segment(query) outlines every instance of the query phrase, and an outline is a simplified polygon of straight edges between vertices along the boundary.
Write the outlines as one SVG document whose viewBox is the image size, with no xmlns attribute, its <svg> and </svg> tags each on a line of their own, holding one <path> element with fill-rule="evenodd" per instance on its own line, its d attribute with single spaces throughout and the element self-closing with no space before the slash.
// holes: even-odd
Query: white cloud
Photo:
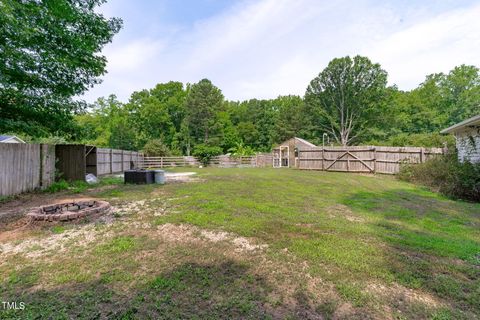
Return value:
<svg viewBox="0 0 480 320">
<path fill-rule="evenodd" d="M 455 66 L 463 63 L 467 64 L 480 65 L 480 4 L 471 8 L 455 10 L 432 18 L 390 35 L 371 48 L 364 49 L 365 54 L 380 62 L 389 73 L 391 82 L 397 84 L 400 88 L 409 89 L 417 85 L 424 80 L 425 75 L 438 72 L 447 72 Z"/>
<path fill-rule="evenodd" d="M 85 97 L 90 101 L 99 96 L 114 93 L 125 101 L 133 91 L 153 87 L 156 83 L 174 80 L 185 82 L 195 82 L 206 76 L 222 89 L 227 99 L 269 98 L 284 94 L 303 94 L 310 80 L 324 68 L 331 59 L 338 56 L 361 54 L 369 56 L 374 62 L 380 62 L 390 75 L 390 81 L 405 89 L 415 87 L 428 73 L 447 71 L 456 65 L 463 63 L 480 65 L 480 19 L 480 5 L 447 11 L 418 6 L 406 8 L 371 0 L 355 1 L 281 0 L 241 1 L 227 10 L 206 20 L 196 22 L 192 27 L 164 26 L 163 30 L 172 30 L 162 35 L 131 32 L 134 25 L 125 23 L 130 37 L 120 37 L 106 48 L 109 74 L 104 77 L 104 83 L 91 90 Z"/>
</svg>

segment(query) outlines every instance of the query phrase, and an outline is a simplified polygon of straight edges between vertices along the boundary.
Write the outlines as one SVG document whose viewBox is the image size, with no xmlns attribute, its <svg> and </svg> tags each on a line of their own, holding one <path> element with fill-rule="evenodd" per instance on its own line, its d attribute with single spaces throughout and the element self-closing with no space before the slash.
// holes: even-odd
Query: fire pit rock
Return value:
<svg viewBox="0 0 480 320">
<path fill-rule="evenodd" d="M 67 221 L 79 219 L 96 214 L 105 212 L 110 209 L 110 205 L 107 201 L 91 200 L 86 200 L 84 201 L 68 202 L 33 208 L 27 215 L 34 221 Z"/>
</svg>

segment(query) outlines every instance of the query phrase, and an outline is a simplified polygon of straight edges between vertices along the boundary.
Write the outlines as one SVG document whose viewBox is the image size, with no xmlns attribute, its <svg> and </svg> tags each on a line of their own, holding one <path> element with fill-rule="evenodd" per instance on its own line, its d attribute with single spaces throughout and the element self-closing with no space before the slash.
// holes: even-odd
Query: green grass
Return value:
<svg viewBox="0 0 480 320">
<path fill-rule="evenodd" d="M 193 224 L 203 228 L 218 228 L 246 236 L 259 238 L 275 249 L 287 248 L 297 256 L 308 261 L 312 272 L 335 283 L 347 280 L 365 285 L 371 281 L 398 282 L 408 287 L 426 290 L 437 296 L 448 299 L 467 309 L 479 312 L 480 290 L 479 258 L 480 254 L 480 205 L 453 201 L 419 187 L 399 181 L 389 176 L 366 176 L 338 173 L 312 172 L 288 170 L 235 169 L 229 170 L 211 170 L 205 170 L 206 183 L 176 187 L 178 213 L 158 218 L 157 223 L 173 222 Z M 462 263 L 451 263 L 457 258 Z"/>
<path fill-rule="evenodd" d="M 104 186 L 109 186 L 118 185 L 123 183 L 123 179 L 116 177 L 111 177 L 100 177 L 98 183 L 91 185 L 84 181 L 78 180 L 69 182 L 62 179 L 55 182 L 45 189 L 45 192 L 52 193 L 60 192 L 65 190 L 72 194 L 82 193 L 90 189 L 93 189 Z"/>
<path fill-rule="evenodd" d="M 122 215 L 117 216 L 118 222 L 98 228 L 103 232 L 109 232 L 110 236 L 102 236 L 87 246 L 76 246 L 57 257 L 28 259 L 19 255 L 10 258 L 0 265 L 0 289 L 6 297 L 16 297 L 28 303 L 27 318 L 38 314 L 46 318 L 113 318 L 117 319 L 168 318 L 305 318 L 312 314 L 319 314 L 326 318 L 335 318 L 335 311 L 346 302 L 353 308 L 353 317 L 380 316 L 389 309 L 393 318 L 466 319 L 480 318 L 480 205 L 452 200 L 389 176 L 375 176 L 280 169 L 191 169 L 179 168 L 174 171 L 197 171 L 200 182 L 159 185 L 123 185 L 117 179 L 105 180 L 98 186 L 78 191 L 109 200 L 114 204 L 146 199 L 151 202 L 129 218 L 131 222 L 122 224 Z M 206 245 L 163 241 L 156 227 L 166 223 L 194 225 L 204 229 L 227 231 L 268 245 L 263 258 L 253 257 L 239 261 L 230 258 L 221 243 Z M 400 303 L 395 291 L 388 289 L 401 286 L 426 294 L 444 303 L 437 307 L 407 300 Z M 307 274 L 326 286 L 317 288 L 322 299 L 315 298 L 301 276 Z M 48 233 L 63 234 L 76 226 L 60 226 L 48 228 Z M 385 296 L 367 290 L 373 284 L 379 284 L 388 290 Z M 156 207 L 167 204 L 169 209 L 166 215 L 154 216 Z M 147 229 L 141 229 L 130 224 L 136 221 L 149 224 Z M 290 282 L 292 295 L 286 298 L 285 284 Z M 274 267 L 262 268 L 263 259 L 273 262 Z M 331 297 L 321 296 L 329 287 L 335 294 Z M 9 312 L 4 318 L 14 318 L 20 314 Z"/>
</svg>

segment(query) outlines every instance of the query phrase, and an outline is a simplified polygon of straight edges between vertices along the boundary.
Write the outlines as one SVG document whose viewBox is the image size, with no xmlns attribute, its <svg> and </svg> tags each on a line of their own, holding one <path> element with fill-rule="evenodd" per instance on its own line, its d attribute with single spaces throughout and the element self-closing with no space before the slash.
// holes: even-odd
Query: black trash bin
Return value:
<svg viewBox="0 0 480 320">
<path fill-rule="evenodd" d="M 136 169 L 138 170 L 128 170 L 124 172 L 124 183 L 139 184 L 153 184 L 155 181 L 155 172 L 151 170 L 140 170 Z"/>
</svg>

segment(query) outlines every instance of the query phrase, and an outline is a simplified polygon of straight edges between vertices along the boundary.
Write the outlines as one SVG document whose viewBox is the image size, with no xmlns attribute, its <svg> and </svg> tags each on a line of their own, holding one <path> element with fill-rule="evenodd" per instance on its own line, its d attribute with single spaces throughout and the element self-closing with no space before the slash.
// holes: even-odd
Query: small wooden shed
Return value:
<svg viewBox="0 0 480 320">
<path fill-rule="evenodd" d="M 297 167 L 298 150 L 303 148 L 307 148 L 316 147 L 314 144 L 304 139 L 296 137 L 294 137 L 285 141 L 279 145 L 274 148 L 272 152 L 273 154 L 273 168 L 288 167 Z"/>
<path fill-rule="evenodd" d="M 70 180 L 84 180 L 86 175 L 90 173 L 98 176 L 117 173 L 121 173 L 128 169 L 138 168 L 143 160 L 143 154 L 133 151 L 129 151 L 105 148 L 98 148 L 94 146 L 67 144 L 65 145 L 56 145 L 55 150 L 55 155 L 57 160 L 56 167 L 61 179 Z"/>
<path fill-rule="evenodd" d="M 474 163 L 480 163 L 480 114 L 452 126 L 441 131 L 441 133 L 448 134 L 454 134 L 456 141 L 456 147 L 458 151 L 458 160 L 461 162 L 468 161 Z"/>
</svg>

